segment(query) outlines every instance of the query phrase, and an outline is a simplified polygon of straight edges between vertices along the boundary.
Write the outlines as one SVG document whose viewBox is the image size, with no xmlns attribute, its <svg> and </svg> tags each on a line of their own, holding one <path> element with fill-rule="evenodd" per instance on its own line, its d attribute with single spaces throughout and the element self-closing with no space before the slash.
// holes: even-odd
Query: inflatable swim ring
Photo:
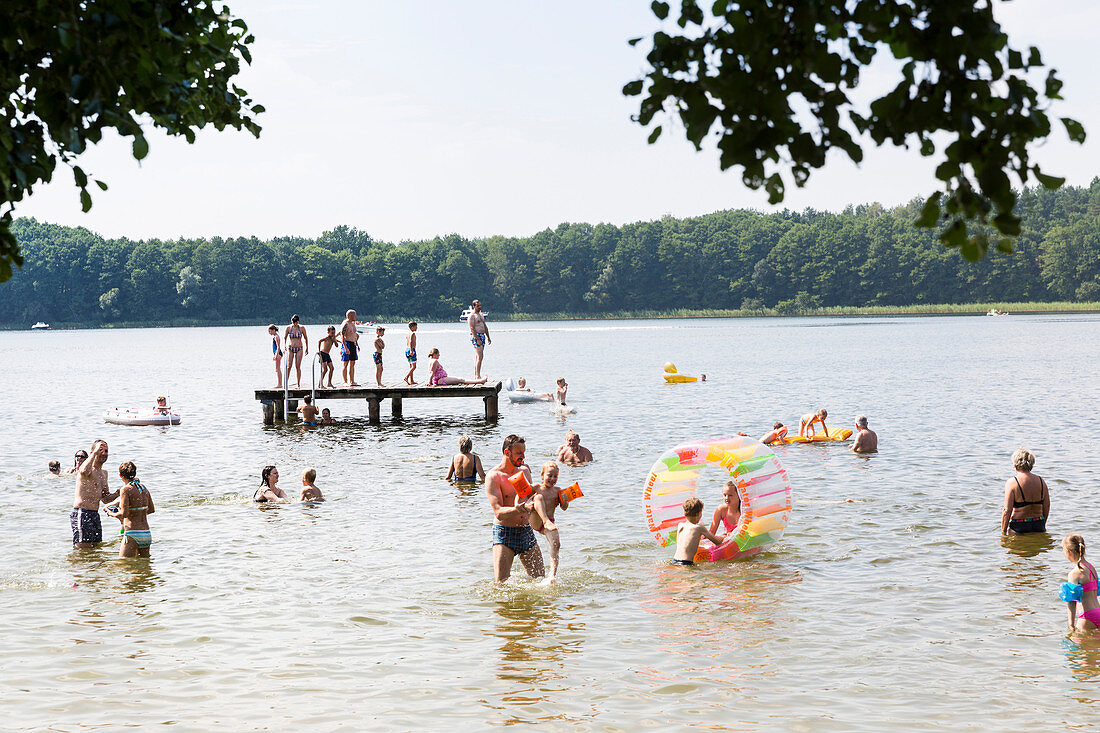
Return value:
<svg viewBox="0 0 1100 733">
<path fill-rule="evenodd" d="M 844 441 L 850 438 L 853 432 L 851 429 L 835 429 L 826 434 L 820 434 L 812 436 L 801 436 L 795 435 L 786 437 L 781 444 L 807 443 L 824 442 L 835 442 Z"/>
<path fill-rule="evenodd" d="M 789 476 L 770 448 L 750 438 L 738 436 L 706 442 L 681 445 L 663 454 L 651 468 L 645 487 L 643 503 L 649 531 L 661 546 L 666 547 L 675 543 L 677 526 L 684 521 L 682 506 L 683 500 L 696 495 L 696 480 L 703 467 L 715 466 L 725 470 L 736 483 L 741 501 L 742 512 L 736 527 L 722 545 L 715 546 L 704 538 L 695 557 L 696 562 L 744 558 L 758 553 L 780 540 L 788 523 L 792 506 Z"/>
<path fill-rule="evenodd" d="M 173 412 L 166 414 L 154 414 L 149 410 L 141 410 L 134 408 L 111 408 L 104 412 L 104 421 L 113 424 L 133 426 L 161 426 L 178 425 L 181 421 L 180 414 Z"/>
</svg>

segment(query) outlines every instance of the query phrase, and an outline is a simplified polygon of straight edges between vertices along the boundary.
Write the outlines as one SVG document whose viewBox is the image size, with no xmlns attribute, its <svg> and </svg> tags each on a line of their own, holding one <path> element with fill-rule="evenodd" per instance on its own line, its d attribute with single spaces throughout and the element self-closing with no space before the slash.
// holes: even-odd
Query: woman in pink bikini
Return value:
<svg viewBox="0 0 1100 733">
<path fill-rule="evenodd" d="M 472 385 L 483 384 L 487 382 L 487 378 L 483 378 L 472 380 L 468 380 L 456 377 L 449 376 L 440 364 L 439 359 L 440 352 L 438 348 L 433 348 L 428 354 L 430 361 L 429 365 L 430 373 L 428 384 L 433 386 L 456 385 Z"/>
<path fill-rule="evenodd" d="M 727 481 L 723 491 L 723 503 L 716 508 L 710 528 L 711 534 L 717 534 L 720 523 L 724 525 L 724 533 L 729 533 L 735 530 L 741 515 L 741 504 L 739 492 L 734 481 Z"/>
<path fill-rule="evenodd" d="M 1067 601 L 1070 630 L 1075 628 L 1079 631 L 1090 631 L 1100 627 L 1100 604 L 1097 597 L 1098 579 L 1096 569 L 1085 559 L 1085 543 L 1082 536 L 1074 533 L 1066 536 L 1061 543 L 1066 557 L 1074 564 L 1074 569 L 1070 571 L 1067 578 L 1068 582 L 1063 587 L 1061 598 Z M 1080 616 L 1076 615 L 1079 603 L 1081 610 Z"/>
</svg>

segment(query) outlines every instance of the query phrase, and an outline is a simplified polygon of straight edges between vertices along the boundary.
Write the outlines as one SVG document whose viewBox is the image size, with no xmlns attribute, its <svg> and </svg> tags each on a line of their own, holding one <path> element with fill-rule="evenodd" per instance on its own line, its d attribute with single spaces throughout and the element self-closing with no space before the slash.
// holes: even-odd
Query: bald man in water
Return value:
<svg viewBox="0 0 1100 733">
<path fill-rule="evenodd" d="M 74 506 L 70 518 L 73 535 L 73 547 L 83 549 L 92 548 L 102 542 L 102 530 L 99 513 L 100 503 L 110 503 L 119 496 L 119 492 L 110 492 L 107 474 L 103 467 L 109 455 L 106 441 L 96 440 L 88 456 L 84 460 L 76 472 Z"/>
</svg>

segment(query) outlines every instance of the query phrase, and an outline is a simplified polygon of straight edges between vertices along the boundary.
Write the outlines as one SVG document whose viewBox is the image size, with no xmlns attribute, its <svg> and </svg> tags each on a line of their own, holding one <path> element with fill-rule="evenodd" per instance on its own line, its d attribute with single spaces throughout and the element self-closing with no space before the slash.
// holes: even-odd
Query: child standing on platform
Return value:
<svg viewBox="0 0 1100 733">
<path fill-rule="evenodd" d="M 416 343 L 416 333 L 418 326 L 417 322 L 413 321 L 408 324 L 409 332 L 406 337 L 407 347 L 405 354 L 409 365 L 409 369 L 404 380 L 407 384 L 412 385 L 416 384 L 413 377 L 417 364 Z"/>
<path fill-rule="evenodd" d="M 317 388 L 325 388 L 325 378 L 327 372 L 328 378 L 328 388 L 333 388 L 332 379 L 334 375 L 334 365 L 329 351 L 338 343 L 338 339 L 335 326 L 329 326 L 327 330 L 327 335 L 318 341 L 318 357 L 321 363 L 322 373 Z"/>
<path fill-rule="evenodd" d="M 374 344 L 375 351 L 373 355 L 374 362 L 376 366 L 376 380 L 377 386 L 382 387 L 381 379 L 383 371 L 382 351 L 385 345 L 383 339 L 385 330 L 382 326 L 376 327 L 376 337 Z"/>
</svg>

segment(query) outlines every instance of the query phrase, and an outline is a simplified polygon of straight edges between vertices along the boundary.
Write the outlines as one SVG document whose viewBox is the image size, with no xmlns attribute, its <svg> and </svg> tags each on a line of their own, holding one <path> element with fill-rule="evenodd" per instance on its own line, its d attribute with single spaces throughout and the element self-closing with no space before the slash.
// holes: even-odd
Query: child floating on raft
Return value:
<svg viewBox="0 0 1100 733">
<path fill-rule="evenodd" d="M 682 506 L 686 520 L 678 525 L 676 536 L 676 550 L 672 565 L 693 566 L 695 557 L 701 540 L 704 536 L 716 545 L 722 545 L 727 535 L 716 535 L 700 523 L 703 510 L 703 502 L 696 497 L 690 497 L 684 501 Z"/>
<path fill-rule="evenodd" d="M 828 415 L 826 408 L 821 408 L 816 413 L 804 415 L 800 420 L 799 429 L 799 437 L 811 437 L 816 436 L 816 430 L 815 425 L 819 423 L 825 436 L 830 435 L 824 421 Z M 807 431 L 810 431 L 809 435 L 805 435 Z"/>
<path fill-rule="evenodd" d="M 788 429 L 781 421 L 776 421 L 773 425 L 773 429 L 760 438 L 760 442 L 766 445 L 770 445 L 774 443 L 782 444 L 788 433 Z"/>
</svg>

